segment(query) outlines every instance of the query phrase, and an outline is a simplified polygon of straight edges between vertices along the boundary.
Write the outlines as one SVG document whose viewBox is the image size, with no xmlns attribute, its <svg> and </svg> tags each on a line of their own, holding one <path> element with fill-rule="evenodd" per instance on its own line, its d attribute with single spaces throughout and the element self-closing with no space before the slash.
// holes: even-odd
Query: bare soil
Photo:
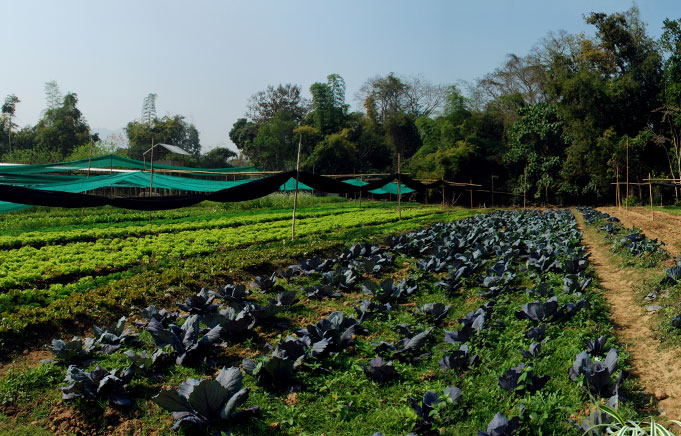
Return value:
<svg viewBox="0 0 681 436">
<path fill-rule="evenodd" d="M 620 267 L 621 262 L 610 252 L 609 247 L 595 229 L 586 227 L 580 213 L 575 213 L 579 225 L 584 234 L 584 243 L 592 254 L 590 259 L 595 269 L 605 296 L 609 303 L 617 337 L 631 356 L 632 373 L 639 378 L 645 389 L 659 400 L 660 413 L 670 419 L 680 419 L 681 412 L 681 368 L 678 364 L 681 354 L 680 350 L 661 347 L 651 327 L 650 315 L 643 309 L 633 286 L 645 280 L 646 274 L 642 269 Z M 642 218 L 640 212 L 630 211 L 625 219 L 616 211 L 607 210 L 615 208 L 600 209 L 616 216 L 626 225 L 636 225 L 649 217 Z M 681 235 L 677 234 L 677 239 L 671 244 L 678 244 L 681 248 Z M 644 233 L 651 238 L 656 236 L 643 227 Z M 658 228 L 662 232 L 665 224 L 661 219 Z M 676 231 L 681 230 L 681 221 Z"/>
</svg>

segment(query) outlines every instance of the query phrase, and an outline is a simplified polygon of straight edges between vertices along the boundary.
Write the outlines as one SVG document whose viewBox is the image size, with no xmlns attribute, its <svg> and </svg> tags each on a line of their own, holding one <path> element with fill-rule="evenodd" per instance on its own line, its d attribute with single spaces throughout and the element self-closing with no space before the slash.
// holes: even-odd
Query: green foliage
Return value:
<svg viewBox="0 0 681 436">
<path fill-rule="evenodd" d="M 258 168 L 265 170 L 285 171 L 295 168 L 297 155 L 298 135 L 294 135 L 293 131 L 296 126 L 296 122 L 292 113 L 286 111 L 282 111 L 274 114 L 272 118 L 262 124 L 258 129 L 257 135 L 253 139 L 252 146 L 244 151 Z"/>
<path fill-rule="evenodd" d="M 522 108 L 517 112 L 520 118 L 513 125 L 509 133 L 510 141 L 510 146 L 504 157 L 504 161 L 512 171 L 512 187 L 514 192 L 519 193 L 526 189 L 529 194 L 537 200 L 549 201 L 548 195 L 549 191 L 554 195 L 557 187 L 559 170 L 564 159 L 566 140 L 562 133 L 563 126 L 558 117 L 556 107 L 547 103 L 540 103 Z"/>
<path fill-rule="evenodd" d="M 34 148 L 56 152 L 63 156 L 70 154 L 76 146 L 99 140 L 96 134 L 92 135 L 88 124 L 77 107 L 78 99 L 76 93 L 68 93 L 64 98 L 61 106 L 53 108 L 47 109 L 43 118 L 39 121 L 35 127 Z"/>
<path fill-rule="evenodd" d="M 161 118 L 153 118 L 150 124 L 145 123 L 138 121 L 133 121 L 127 124 L 126 129 L 126 133 L 129 143 L 128 156 L 134 159 L 142 160 L 146 151 L 154 144 L 164 143 L 178 146 L 191 154 L 194 159 L 199 159 L 201 148 L 198 131 L 194 125 L 185 121 L 184 117 L 180 115 L 173 116 L 165 116 Z M 154 160 L 163 159 L 168 152 L 159 146 L 154 149 Z"/>
</svg>

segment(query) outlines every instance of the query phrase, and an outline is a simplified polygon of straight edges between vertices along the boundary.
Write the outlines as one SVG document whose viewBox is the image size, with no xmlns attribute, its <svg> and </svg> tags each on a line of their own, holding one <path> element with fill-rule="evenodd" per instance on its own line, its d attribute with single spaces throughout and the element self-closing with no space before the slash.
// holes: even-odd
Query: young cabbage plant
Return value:
<svg viewBox="0 0 681 436">
<path fill-rule="evenodd" d="M 428 390 L 424 395 L 420 405 L 417 400 L 410 396 L 407 398 L 418 419 L 414 429 L 418 434 L 423 433 L 429 433 L 439 417 L 437 413 L 442 406 L 451 405 L 456 405 L 460 400 L 462 396 L 462 392 L 458 387 L 450 385 L 448 388 L 446 388 L 442 397 L 436 393 Z"/>
<path fill-rule="evenodd" d="M 325 356 L 333 353 L 341 351 L 355 344 L 356 335 L 364 333 L 364 330 L 360 327 L 360 323 L 354 317 L 347 317 L 340 311 L 329 314 L 328 318 L 323 318 L 314 325 L 310 325 L 306 328 L 297 330 L 295 334 L 308 344 L 308 346 L 315 350 L 315 357 Z"/>
<path fill-rule="evenodd" d="M 76 367 L 75 365 L 70 365 L 67 371 L 67 375 L 64 381 L 69 385 L 61 388 L 63 394 L 61 399 L 68 400 L 75 398 L 83 398 L 89 400 L 104 399 L 108 400 L 111 405 L 119 407 L 129 407 L 132 401 L 126 392 L 127 385 L 132 378 L 134 371 L 132 366 L 126 369 L 117 369 L 111 372 L 104 370 L 98 365 L 95 370 L 89 373 Z"/>
<path fill-rule="evenodd" d="M 139 335 L 131 329 L 125 329 L 125 322 L 128 320 L 124 317 L 121 317 L 115 326 L 104 328 L 93 326 L 93 331 L 95 336 L 94 341 L 86 341 L 86 351 L 90 352 L 98 350 L 106 354 L 110 354 L 118 350 L 123 346 L 133 346 L 139 344 Z"/>
<path fill-rule="evenodd" d="M 141 311 L 141 315 L 147 320 L 147 323 L 153 318 L 160 322 L 166 326 L 170 323 L 175 321 L 179 315 L 179 312 L 177 311 L 170 312 L 163 308 L 159 310 L 155 305 L 150 305 Z M 141 326 L 146 328 L 146 323 Z"/>
<path fill-rule="evenodd" d="M 200 321 L 209 328 L 214 328 L 218 325 L 222 327 L 221 338 L 227 341 L 237 341 L 245 338 L 253 333 L 253 328 L 255 324 L 255 320 L 251 313 L 243 309 L 238 312 L 232 307 L 227 307 L 216 313 L 201 317 Z"/>
<path fill-rule="evenodd" d="M 528 350 L 520 349 L 520 352 L 523 356 L 524 357 L 528 359 L 532 359 L 537 357 L 541 351 L 541 343 L 533 342 L 530 345 Z"/>
<path fill-rule="evenodd" d="M 436 323 L 442 320 L 448 313 L 450 305 L 446 305 L 442 303 L 427 303 L 422 306 L 417 308 L 418 312 L 424 315 L 428 318 L 433 322 Z"/>
<path fill-rule="evenodd" d="M 546 332 L 546 324 L 541 324 L 541 325 L 535 328 L 531 328 L 525 333 L 525 337 L 529 339 L 533 339 L 535 341 L 542 341 L 542 339 L 544 339 Z"/>
<path fill-rule="evenodd" d="M 218 287 L 217 292 L 212 292 L 212 295 L 225 301 L 229 303 L 238 302 L 242 302 L 250 295 L 250 291 L 247 291 L 245 285 L 241 284 L 233 285 L 235 284 L 227 284 L 223 286 Z"/>
<path fill-rule="evenodd" d="M 172 428 L 175 432 L 182 428 L 193 428 L 197 430 L 204 430 L 210 426 L 218 426 L 222 427 L 235 421 L 258 415 L 261 410 L 257 406 L 246 409 L 237 410 L 248 399 L 250 388 L 243 388 L 243 377 L 241 372 L 238 368 L 232 367 L 228 369 L 223 368 L 215 379 L 188 379 L 181 383 L 177 390 L 171 389 L 161 390 L 159 394 L 152 398 L 152 401 L 164 409 L 174 413 L 172 417 L 176 420 Z"/>
<path fill-rule="evenodd" d="M 178 307 L 185 312 L 195 315 L 205 315 L 216 312 L 218 307 L 216 304 L 212 304 L 216 297 L 217 296 L 211 294 L 206 288 L 202 288 L 200 292 L 185 299 L 185 303 L 177 302 Z"/>
<path fill-rule="evenodd" d="M 575 382 L 578 380 L 580 374 L 583 374 L 585 383 L 593 394 L 603 397 L 609 397 L 619 394 L 619 387 L 626 375 L 623 370 L 614 383 L 611 383 L 611 377 L 615 372 L 617 368 L 618 355 L 615 349 L 611 348 L 607 354 L 604 361 L 596 360 L 592 361 L 591 357 L 586 351 L 578 354 L 572 366 L 568 372 L 570 379 Z"/>
<path fill-rule="evenodd" d="M 342 294 L 337 291 L 335 287 L 328 285 L 316 284 L 309 287 L 304 288 L 303 291 L 307 294 L 308 298 L 322 299 L 325 298 L 341 298 Z"/>
<path fill-rule="evenodd" d="M 538 301 L 534 302 L 530 302 L 523 305 L 520 311 L 516 311 L 515 314 L 516 318 L 521 319 L 529 319 L 539 323 L 543 322 L 556 313 L 558 306 L 558 302 L 557 297 L 553 296 L 544 303 Z"/>
<path fill-rule="evenodd" d="M 279 288 L 276 284 L 276 272 L 273 272 L 270 277 L 264 276 L 256 276 L 252 285 L 256 286 L 261 293 L 265 293 L 273 291 Z"/>
<path fill-rule="evenodd" d="M 479 430 L 476 436 L 513 436 L 520 427 L 520 417 L 513 417 L 510 421 L 499 412 L 498 411 L 488 425 L 486 432 Z"/>
<path fill-rule="evenodd" d="M 459 350 L 452 350 L 449 354 L 445 354 L 439 364 L 441 371 L 445 372 L 451 370 L 459 370 L 464 371 L 475 365 L 479 359 L 477 354 L 470 356 L 469 353 L 469 346 L 465 344 L 460 346 Z"/>
<path fill-rule="evenodd" d="M 379 356 L 368 362 L 369 366 L 367 367 L 364 362 L 361 362 L 362 369 L 368 378 L 379 383 L 383 383 L 392 380 L 398 376 L 391 361 L 386 362 Z"/>
<path fill-rule="evenodd" d="M 535 376 L 531 366 L 526 367 L 524 363 L 520 362 L 517 366 L 510 369 L 503 374 L 499 379 L 499 386 L 503 389 L 509 392 L 514 392 L 520 396 L 524 395 L 525 392 L 529 392 L 532 395 L 544 387 L 550 378 L 548 375 L 541 377 Z"/>
<path fill-rule="evenodd" d="M 302 356 L 295 360 L 284 358 L 273 354 L 259 359 L 257 363 L 251 359 L 247 358 L 243 359 L 242 366 L 245 371 L 256 379 L 257 384 L 272 388 L 282 388 L 289 385 L 293 382 L 297 370 L 303 362 Z"/>
<path fill-rule="evenodd" d="M 127 350 L 125 354 L 131 364 L 143 371 L 156 371 L 168 367 L 171 363 L 170 355 L 163 349 L 158 348 L 154 351 L 151 356 L 145 351 L 138 353 L 132 350 Z"/>
<path fill-rule="evenodd" d="M 172 324 L 168 328 L 164 328 L 162 324 L 155 320 L 151 320 L 147 329 L 151 335 L 157 347 L 162 347 L 171 346 L 176 354 L 176 364 L 190 367 L 197 366 L 203 362 L 211 346 L 221 340 L 222 328 L 219 324 L 210 330 L 199 339 L 200 332 L 199 315 L 193 315 L 188 317 L 182 327 Z"/>
<path fill-rule="evenodd" d="M 54 354 L 56 359 L 61 362 L 68 363 L 82 360 L 88 356 L 88 354 L 84 348 L 83 341 L 78 337 L 74 336 L 70 341 L 66 342 L 60 339 L 53 339 L 50 351 Z"/>
</svg>

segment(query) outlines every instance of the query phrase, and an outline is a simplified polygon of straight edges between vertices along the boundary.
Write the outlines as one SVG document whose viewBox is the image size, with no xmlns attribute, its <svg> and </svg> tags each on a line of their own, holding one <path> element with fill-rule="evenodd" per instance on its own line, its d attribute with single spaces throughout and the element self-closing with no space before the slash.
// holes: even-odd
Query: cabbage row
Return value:
<svg viewBox="0 0 681 436">
<path fill-rule="evenodd" d="M 383 410 L 396 419 L 385 419 L 375 434 L 436 434 L 441 433 L 491 435 L 532 434 L 575 434 L 606 418 L 595 412 L 578 425 L 568 420 L 597 397 L 616 407 L 626 400 L 622 384 L 626 378 L 616 349 L 607 344 L 609 329 L 600 297 L 592 291 L 592 270 L 575 221 L 570 211 L 506 212 L 487 214 L 387 238 L 382 245 L 357 243 L 331 258 L 302 258 L 294 265 L 255 278 L 252 284 L 227 284 L 214 289 L 204 289 L 171 308 L 147 307 L 132 325 L 124 319 L 109 328 L 96 327 L 92 338 L 52 341 L 57 361 L 69 366 L 63 388 L 63 400 L 105 401 L 117 408 L 136 407 L 127 386 L 137 378 L 165 377 L 179 367 L 199 368 L 215 377 L 190 378 L 173 387 L 158 390 L 152 401 L 174 415 L 173 429 L 211 431 L 246 428 L 274 413 L 278 401 L 295 404 L 290 398 L 320 396 L 314 404 L 324 404 L 326 391 L 333 399 L 352 395 L 327 414 L 337 417 L 336 430 L 354 429 Z M 104 370 L 92 361 L 122 354 L 130 361 L 129 366 Z M 239 361 L 224 350 L 250 350 L 254 343 L 260 343 L 256 355 L 241 356 Z M 271 343 L 271 332 L 279 332 L 279 338 Z M 251 404 L 253 394 L 261 403 Z M 343 390 L 332 391 L 339 382 Z"/>
<path fill-rule="evenodd" d="M 590 207 L 580 207 L 578 209 L 583 216 L 588 226 L 596 226 L 598 230 L 606 234 L 606 239 L 612 243 L 613 251 L 620 253 L 624 253 L 632 257 L 639 264 L 650 267 L 655 266 L 669 257 L 668 253 L 663 248 L 665 242 L 654 239 L 649 239 L 643 234 L 642 230 L 637 228 L 627 229 L 621 224 L 619 219 L 606 213 L 598 211 Z"/>
</svg>

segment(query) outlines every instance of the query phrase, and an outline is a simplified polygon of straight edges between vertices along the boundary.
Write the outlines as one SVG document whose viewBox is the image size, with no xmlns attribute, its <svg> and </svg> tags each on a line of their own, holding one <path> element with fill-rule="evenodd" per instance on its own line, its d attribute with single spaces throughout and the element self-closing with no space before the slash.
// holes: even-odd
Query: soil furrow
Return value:
<svg viewBox="0 0 681 436">
<path fill-rule="evenodd" d="M 671 419 L 679 419 L 681 415 L 681 369 L 678 364 L 681 353 L 674 349 L 663 349 L 655 338 L 648 315 L 641 306 L 633 286 L 645 280 L 645 272 L 634 268 L 619 267 L 620 262 L 609 249 L 609 247 L 595 229 L 586 227 L 581 214 L 575 213 L 584 237 L 583 242 L 592 254 L 590 259 L 595 269 L 605 296 L 609 303 L 617 337 L 632 357 L 633 372 L 640 380 L 646 391 L 654 395 L 659 401 L 660 413 Z"/>
</svg>

